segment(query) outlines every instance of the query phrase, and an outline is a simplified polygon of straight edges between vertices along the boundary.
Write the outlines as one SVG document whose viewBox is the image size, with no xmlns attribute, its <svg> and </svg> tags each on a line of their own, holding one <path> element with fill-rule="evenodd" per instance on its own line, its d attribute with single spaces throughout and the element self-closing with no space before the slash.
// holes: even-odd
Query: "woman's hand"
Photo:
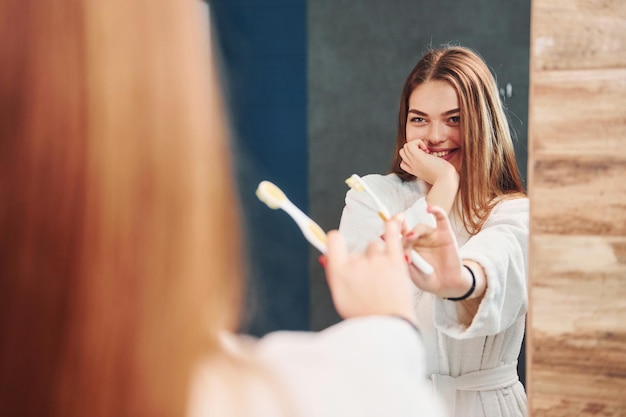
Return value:
<svg viewBox="0 0 626 417">
<path fill-rule="evenodd" d="M 421 140 L 416 140 L 406 143 L 400 151 L 400 156 L 402 157 L 401 168 L 431 185 L 427 195 L 427 200 L 430 205 L 438 206 L 444 209 L 446 213 L 450 213 L 454 204 L 458 192 L 460 177 L 454 166 L 444 159 L 434 156 L 430 154 L 425 143 Z"/>
<path fill-rule="evenodd" d="M 438 225 L 434 229 L 424 224 L 419 224 L 404 238 L 405 246 L 415 249 L 423 258 L 433 266 L 434 270 L 433 274 L 426 276 L 414 267 L 410 266 L 410 274 L 413 281 L 420 289 L 434 294 L 442 298 L 459 297 L 467 293 L 472 284 L 471 277 L 462 265 L 457 243 L 447 216 L 444 210 L 438 207 L 428 206 L 428 212 L 434 215 Z"/>
<path fill-rule="evenodd" d="M 397 220 L 386 221 L 385 241 L 375 241 L 370 244 L 365 253 L 349 253 L 344 240 L 337 230 L 329 232 L 325 265 L 326 274 L 335 307 L 341 317 L 346 318 L 371 315 L 397 315 L 416 322 L 412 297 L 413 292 L 400 232 L 402 228 Z"/>
<path fill-rule="evenodd" d="M 402 159 L 400 167 L 407 172 L 425 181 L 429 184 L 434 185 L 439 178 L 450 175 L 451 170 L 456 172 L 454 166 L 444 159 L 431 155 L 426 145 L 423 140 L 412 140 L 403 146 L 399 153 Z"/>
</svg>

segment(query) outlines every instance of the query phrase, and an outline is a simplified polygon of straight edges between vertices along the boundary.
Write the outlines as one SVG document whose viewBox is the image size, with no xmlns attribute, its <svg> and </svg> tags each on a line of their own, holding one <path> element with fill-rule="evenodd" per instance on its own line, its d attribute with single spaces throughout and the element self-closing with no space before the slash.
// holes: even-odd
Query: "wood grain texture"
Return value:
<svg viewBox="0 0 626 417">
<path fill-rule="evenodd" d="M 577 371 L 567 372 L 562 369 L 551 370 L 547 367 L 533 372 L 536 380 L 536 389 L 542 392 L 541 396 L 535 397 L 532 403 L 530 415 L 534 417 L 577 417 L 582 416 L 605 417 L 620 417 L 625 415 L 624 410 L 624 386 L 620 384 L 624 377 L 620 375 L 613 377 L 609 375 L 590 375 L 586 373 L 581 374 Z M 566 386 L 569 392 L 567 396 L 562 395 L 561 391 L 558 387 Z"/>
<path fill-rule="evenodd" d="M 583 155 L 565 153 L 561 154 L 539 155 L 532 158 L 530 163 L 533 174 L 530 193 L 533 204 L 531 226 L 534 233 L 547 233 L 552 234 L 622 236 L 626 235 L 626 153 L 613 156 Z"/>
<path fill-rule="evenodd" d="M 626 31 L 626 2 L 622 0 L 540 0 L 532 3 L 532 40 L 533 58 L 531 62 L 531 69 L 537 71 L 555 69 L 579 69 L 622 68 L 626 66 L 626 40 L 623 35 Z"/>
<path fill-rule="evenodd" d="M 533 72 L 532 84 L 533 92 L 532 106 L 529 113 L 534 123 L 529 144 L 534 155 L 546 153 L 573 154 L 626 155 L 626 68 L 621 69 L 566 71 L 539 71 Z"/>
<path fill-rule="evenodd" d="M 529 194 L 531 201 L 531 233 L 529 249 L 529 305 L 527 343 L 527 386 L 530 416 L 626 416 L 626 0 L 534 0 L 531 4 L 531 92 L 529 118 Z"/>
<path fill-rule="evenodd" d="M 572 336 L 573 340 L 579 337 L 579 333 L 592 334 L 606 340 L 620 339 L 626 341 L 626 237 L 559 236 L 543 234 L 535 234 L 530 238 L 534 267 L 531 271 L 530 279 L 534 284 L 531 289 L 533 303 L 533 315 L 529 323 L 533 331 L 557 337 Z M 626 375 L 626 360 L 620 365 Z M 620 351 L 626 355 L 626 342 Z M 540 357 L 536 357 L 538 363 L 544 360 Z M 543 350 L 543 346 L 536 346 L 538 350 Z"/>
</svg>

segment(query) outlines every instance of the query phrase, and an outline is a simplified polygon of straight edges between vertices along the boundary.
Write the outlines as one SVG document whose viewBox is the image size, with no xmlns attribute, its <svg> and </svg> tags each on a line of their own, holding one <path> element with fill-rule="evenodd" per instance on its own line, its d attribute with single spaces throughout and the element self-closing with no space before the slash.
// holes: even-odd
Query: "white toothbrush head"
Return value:
<svg viewBox="0 0 626 417">
<path fill-rule="evenodd" d="M 357 174 L 354 174 L 345 180 L 345 182 L 348 186 L 356 191 L 363 191 L 365 188 L 363 183 L 361 179 Z"/>
<path fill-rule="evenodd" d="M 278 209 L 288 200 L 286 196 L 282 190 L 274 184 L 268 181 L 262 181 L 258 186 L 256 192 L 256 196 L 269 207 L 273 209 Z"/>
<path fill-rule="evenodd" d="M 371 196 L 377 208 L 379 217 L 384 221 L 390 220 L 391 216 L 388 210 L 382 203 L 376 195 L 367 185 L 362 179 L 361 177 L 356 174 L 352 174 L 352 175 L 344 181 L 353 191 L 360 192 L 364 191 Z"/>
<path fill-rule="evenodd" d="M 327 248 L 326 245 L 327 240 L 326 235 L 322 228 L 318 225 L 289 200 L 283 191 L 276 185 L 268 181 L 262 181 L 258 186 L 256 192 L 257 197 L 269 207 L 273 209 L 282 209 L 294 220 L 308 241 L 322 253 L 326 253 Z"/>
<path fill-rule="evenodd" d="M 384 221 L 390 220 L 391 216 L 388 210 L 379 199 L 376 195 L 357 174 L 354 174 L 345 180 L 345 183 L 353 190 L 357 192 L 362 192 L 364 191 L 371 196 L 377 208 L 379 217 Z M 410 256 L 412 263 L 426 275 L 431 275 L 434 271 L 432 266 L 428 263 L 414 250 L 411 250 Z"/>
</svg>

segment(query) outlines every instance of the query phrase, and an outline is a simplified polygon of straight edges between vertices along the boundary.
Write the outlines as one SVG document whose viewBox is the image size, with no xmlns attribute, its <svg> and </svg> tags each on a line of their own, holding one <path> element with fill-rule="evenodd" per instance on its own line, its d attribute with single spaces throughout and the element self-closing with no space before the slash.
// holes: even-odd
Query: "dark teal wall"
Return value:
<svg viewBox="0 0 626 417">
<path fill-rule="evenodd" d="M 307 193 L 307 154 L 306 13 L 306 2 L 302 0 L 263 0 L 255 1 L 233 0 L 211 0 L 210 3 L 214 36 L 222 56 L 222 75 L 233 129 L 236 176 L 238 180 L 245 231 L 245 241 L 249 262 L 247 306 L 242 331 L 257 335 L 280 329 L 309 329 L 308 245 L 294 222 L 282 211 L 271 210 L 257 199 L 254 193 L 260 180 L 270 180 L 279 186 L 295 204 L 306 211 L 308 206 Z"/>
</svg>

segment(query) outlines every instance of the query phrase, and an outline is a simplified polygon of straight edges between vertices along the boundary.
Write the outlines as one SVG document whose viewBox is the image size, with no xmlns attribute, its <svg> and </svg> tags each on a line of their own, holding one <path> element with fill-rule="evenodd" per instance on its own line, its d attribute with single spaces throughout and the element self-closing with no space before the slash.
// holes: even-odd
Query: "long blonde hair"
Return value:
<svg viewBox="0 0 626 417">
<path fill-rule="evenodd" d="M 0 132 L 0 324 L 0 406 L 4 415 L 35 416 L 152 416 L 184 414 L 191 368 L 200 356 L 220 354 L 217 335 L 221 330 L 234 330 L 239 317 L 241 286 L 238 216 L 223 118 L 199 10 L 194 2 L 159 0 L 70 1 L 58 6 L 56 0 L 6 0 L 0 6 L 5 24 L 0 25 L 0 115 L 2 128 Z"/>
<path fill-rule="evenodd" d="M 406 129 L 409 100 L 410 94 L 421 84 L 431 80 L 445 81 L 455 89 L 459 102 L 461 117 L 461 130 L 463 137 L 463 160 L 460 176 L 460 189 L 461 213 L 465 227 L 471 235 L 478 233 L 497 202 L 504 198 L 524 196 L 524 192 L 517 164 L 510 130 L 494 77 L 483 60 L 477 53 L 466 47 L 447 45 L 430 51 L 423 56 L 408 76 L 403 88 L 400 101 L 395 149 L 391 172 L 396 174 L 404 181 L 410 181 L 416 178 L 399 167 L 402 161 L 399 152 L 406 142 Z"/>
</svg>

